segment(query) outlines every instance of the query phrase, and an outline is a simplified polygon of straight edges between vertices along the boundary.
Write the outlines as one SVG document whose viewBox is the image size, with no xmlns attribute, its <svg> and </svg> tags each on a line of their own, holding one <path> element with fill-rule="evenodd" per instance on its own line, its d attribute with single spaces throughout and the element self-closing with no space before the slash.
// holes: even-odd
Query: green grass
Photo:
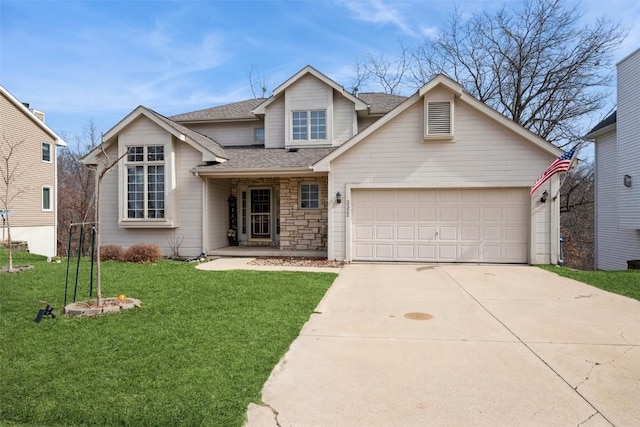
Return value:
<svg viewBox="0 0 640 427">
<path fill-rule="evenodd" d="M 610 271 L 583 271 L 570 269 L 565 267 L 549 266 L 540 266 L 545 270 L 553 272 L 565 277 L 580 281 L 607 291 L 615 293 L 635 299 L 640 301 L 640 270 Z"/>
<path fill-rule="evenodd" d="M 194 264 L 165 261 L 152 265 L 103 262 L 103 296 L 128 295 L 142 300 L 142 308 L 93 318 L 70 318 L 60 315 L 55 319 L 45 318 L 38 324 L 33 322 L 41 300 L 51 303 L 58 314 L 63 304 L 66 264 L 49 264 L 40 257 L 26 254 L 15 254 L 15 264 L 32 264 L 36 269 L 16 274 L 0 274 L 0 425 L 93 426 L 238 426 L 243 425 L 247 403 L 260 401 L 260 390 L 270 373 L 335 278 L 335 274 L 316 273 L 239 271 L 207 272 L 196 270 Z M 78 300 L 87 298 L 88 291 L 87 262 L 83 260 Z M 0 265 L 6 265 L 6 251 L 0 251 Z"/>
</svg>

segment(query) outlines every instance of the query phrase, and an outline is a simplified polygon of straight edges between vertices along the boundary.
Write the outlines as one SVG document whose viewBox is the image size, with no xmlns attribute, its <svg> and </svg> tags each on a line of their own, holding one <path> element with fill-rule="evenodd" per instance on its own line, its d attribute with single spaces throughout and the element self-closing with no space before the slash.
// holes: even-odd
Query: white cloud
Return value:
<svg viewBox="0 0 640 427">
<path fill-rule="evenodd" d="M 431 39 L 435 39 L 437 35 L 439 30 L 438 27 L 433 26 L 431 27 L 425 27 L 421 28 L 421 34 L 426 38 Z"/>
<path fill-rule="evenodd" d="M 386 24 L 395 25 L 404 33 L 411 36 L 416 36 L 416 32 L 411 29 L 402 13 L 396 8 L 392 6 L 392 3 L 387 3 L 383 0 L 369 0 L 367 1 L 348 1 L 343 3 L 349 10 L 355 14 L 355 19 L 367 22 L 386 25 Z"/>
</svg>

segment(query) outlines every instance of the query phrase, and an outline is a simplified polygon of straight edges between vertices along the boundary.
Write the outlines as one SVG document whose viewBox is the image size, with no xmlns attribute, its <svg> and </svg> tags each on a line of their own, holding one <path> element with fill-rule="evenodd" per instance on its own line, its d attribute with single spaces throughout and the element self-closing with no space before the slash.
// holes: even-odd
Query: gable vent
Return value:
<svg viewBox="0 0 640 427">
<path fill-rule="evenodd" d="M 448 101 L 442 102 L 427 102 L 427 125 L 426 134 L 427 136 L 438 135 L 452 135 L 452 116 L 451 112 L 452 108 L 452 103 Z"/>
</svg>

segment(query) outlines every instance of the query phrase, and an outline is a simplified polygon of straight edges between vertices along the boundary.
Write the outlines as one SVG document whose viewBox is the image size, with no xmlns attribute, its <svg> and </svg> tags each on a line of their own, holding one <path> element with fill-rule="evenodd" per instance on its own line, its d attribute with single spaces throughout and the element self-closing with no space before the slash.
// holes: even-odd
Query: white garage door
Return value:
<svg viewBox="0 0 640 427">
<path fill-rule="evenodd" d="M 529 197 L 527 189 L 498 188 L 494 189 L 421 189 L 352 190 L 352 258 L 356 260 L 450 262 L 523 263 L 528 262 L 529 208 Z"/>
</svg>

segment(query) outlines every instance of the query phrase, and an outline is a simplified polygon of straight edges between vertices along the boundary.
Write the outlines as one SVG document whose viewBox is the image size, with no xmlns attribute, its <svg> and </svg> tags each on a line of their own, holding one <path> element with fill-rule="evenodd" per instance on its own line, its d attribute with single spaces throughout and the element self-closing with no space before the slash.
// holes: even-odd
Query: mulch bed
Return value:
<svg viewBox="0 0 640 427">
<path fill-rule="evenodd" d="M 310 267 L 343 268 L 343 262 L 329 260 L 325 259 L 296 257 L 260 257 L 248 263 L 252 265 L 271 266 L 285 266 L 306 267 Z"/>
</svg>

